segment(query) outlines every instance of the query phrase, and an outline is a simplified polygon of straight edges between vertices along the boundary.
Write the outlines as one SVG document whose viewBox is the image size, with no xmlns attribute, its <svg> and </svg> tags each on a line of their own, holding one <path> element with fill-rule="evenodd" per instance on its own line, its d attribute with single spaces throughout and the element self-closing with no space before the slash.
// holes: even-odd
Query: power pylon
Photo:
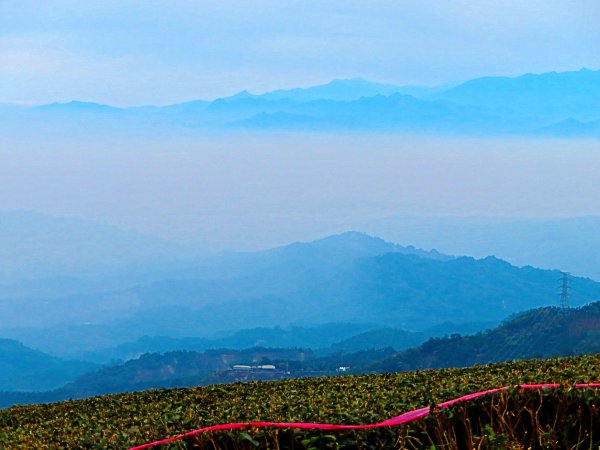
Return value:
<svg viewBox="0 0 600 450">
<path fill-rule="evenodd" d="M 558 281 L 562 282 L 560 289 L 560 306 L 563 310 L 569 308 L 570 284 L 569 272 L 562 272 L 562 278 Z"/>
</svg>

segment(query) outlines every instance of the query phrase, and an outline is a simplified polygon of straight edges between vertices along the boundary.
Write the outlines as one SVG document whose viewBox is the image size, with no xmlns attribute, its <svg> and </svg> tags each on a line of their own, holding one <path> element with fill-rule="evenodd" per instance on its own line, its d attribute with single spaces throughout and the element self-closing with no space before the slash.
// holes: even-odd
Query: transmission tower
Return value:
<svg viewBox="0 0 600 450">
<path fill-rule="evenodd" d="M 570 284 L 569 272 L 562 272 L 562 277 L 559 281 L 562 283 L 560 289 L 560 306 L 563 310 L 569 308 Z"/>
</svg>

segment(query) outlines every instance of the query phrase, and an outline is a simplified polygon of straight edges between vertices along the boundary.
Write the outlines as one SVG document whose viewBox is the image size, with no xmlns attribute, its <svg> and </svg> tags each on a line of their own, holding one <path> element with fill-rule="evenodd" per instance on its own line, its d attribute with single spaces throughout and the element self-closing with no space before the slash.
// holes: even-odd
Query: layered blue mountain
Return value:
<svg viewBox="0 0 600 450">
<path fill-rule="evenodd" d="M 32 108 L 33 111 L 42 112 L 73 114 L 115 114 L 123 111 L 123 109 L 107 105 L 92 102 L 73 101 L 65 103 L 61 103 L 57 102 Z"/>
<path fill-rule="evenodd" d="M 27 211 L 0 211 L 0 322 L 0 328 L 46 327 L 51 324 L 68 323 L 77 323 L 84 327 L 88 317 L 94 317 L 98 320 L 109 320 L 124 314 L 129 315 L 139 310 L 139 303 L 137 298 L 128 294 L 126 290 L 168 275 L 173 276 L 181 271 L 180 261 L 184 261 L 185 268 L 190 267 L 190 261 L 207 254 L 201 249 L 177 244 L 105 224 L 76 219 L 54 217 Z"/>
<path fill-rule="evenodd" d="M 60 359 L 27 347 L 17 341 L 8 339 L 0 339 L 0 391 L 40 391 L 58 388 L 73 380 L 82 374 L 96 368 L 94 364 Z"/>
<path fill-rule="evenodd" d="M 371 82 L 360 78 L 355 78 L 351 79 L 337 79 L 325 84 L 304 88 L 282 89 L 257 95 L 251 94 L 245 91 L 236 95 L 235 97 L 260 98 L 272 101 L 283 100 L 288 100 L 300 102 L 308 102 L 318 100 L 348 101 L 357 100 L 363 97 L 371 97 L 379 95 L 385 96 L 389 96 L 397 93 L 411 95 L 417 97 L 429 95 L 433 94 L 443 89 L 439 87 L 401 86 Z"/>
<path fill-rule="evenodd" d="M 396 245 L 364 234 L 351 232 L 308 243 L 298 243 L 264 252 L 228 254 L 179 261 L 177 271 L 156 269 L 147 276 L 107 286 L 104 290 L 76 292 L 66 297 L 30 296 L 23 292 L 18 302 L 3 302 L 3 313 L 21 318 L 20 327 L 5 321 L 0 329 L 0 336 L 16 338 L 31 346 L 60 355 L 72 357 L 136 340 L 143 336 L 196 337 L 213 337 L 252 327 L 304 327 L 339 323 L 368 325 L 370 329 L 390 327 L 419 332 L 449 322 L 469 326 L 473 323 L 496 322 L 511 314 L 527 309 L 556 304 L 559 272 L 525 267 L 519 268 L 493 257 L 479 259 L 449 256 Z M 572 305 L 579 306 L 600 298 L 600 283 L 584 278 L 572 277 Z M 23 314 L 23 303 L 35 308 L 36 314 Z"/>
<path fill-rule="evenodd" d="M 285 127 L 287 123 L 301 120 L 300 124 L 309 124 L 308 117 L 313 119 L 312 126 L 337 127 L 390 127 L 400 129 L 467 132 L 472 133 L 533 133 L 537 130 L 571 118 L 583 121 L 600 120 L 600 72 L 583 69 L 576 72 L 529 74 L 514 78 L 504 77 L 486 77 L 472 80 L 450 89 L 431 93 L 421 93 L 419 100 L 411 96 L 412 101 L 397 94 L 388 95 L 374 104 L 361 99 L 348 105 L 340 105 L 336 108 L 300 108 L 293 110 L 299 117 L 282 114 L 270 117 L 266 111 L 260 116 L 245 122 L 245 126 L 268 127 Z M 590 129 L 580 128 L 578 135 L 595 134 L 593 125 Z M 370 119 L 377 117 L 377 113 L 381 114 L 379 121 Z M 292 111 L 279 111 L 288 114 Z"/>
<path fill-rule="evenodd" d="M 304 348 L 319 349 L 322 353 L 331 347 L 335 348 L 338 341 L 350 338 L 367 330 L 372 330 L 373 326 L 364 324 L 328 323 L 327 324 L 301 327 L 297 326 L 285 327 L 259 327 L 251 329 L 243 329 L 226 336 L 207 338 L 191 337 L 147 336 L 109 348 L 104 348 L 80 355 L 83 360 L 101 363 L 107 363 L 113 361 L 134 359 L 145 353 L 160 353 L 176 351 L 200 351 L 223 348 L 239 350 L 251 347 L 282 348 Z M 392 347 L 399 350 L 421 342 L 426 338 L 434 334 L 428 335 L 404 332 L 403 339 L 396 339 Z M 354 348 L 353 342 L 341 344 L 345 348 Z"/>
<path fill-rule="evenodd" d="M 469 255 L 479 258 L 492 254 L 517 266 L 531 265 L 539 268 L 558 269 L 600 281 L 600 217 L 590 216 L 563 218 L 503 218 L 451 217 L 413 217 L 401 216 L 374 220 L 361 224 L 361 229 L 394 242 L 410 242 L 421 248 L 436 248 L 444 253 Z"/>
<path fill-rule="evenodd" d="M 485 77 L 472 80 L 441 93 L 435 94 L 432 98 L 451 102 L 458 105 L 474 106 L 508 116 L 522 116 L 544 120 L 553 120 L 560 116 L 564 119 L 573 118 L 577 120 L 588 121 L 600 118 L 600 71 L 581 69 L 580 71 L 559 73 L 551 72 L 538 75 L 528 74 L 517 77 Z"/>
<path fill-rule="evenodd" d="M 502 130 L 508 132 L 512 125 L 503 122 L 502 118 L 488 112 L 479 111 L 468 106 L 458 106 L 449 102 L 422 100 L 403 94 L 395 94 L 388 96 L 379 95 L 372 97 L 366 97 L 347 102 L 339 102 L 328 100 L 319 100 L 298 104 L 291 104 L 286 108 L 278 108 L 278 112 L 263 111 L 249 118 L 233 122 L 232 126 L 237 127 L 263 129 L 320 129 L 325 130 L 342 129 L 366 131 L 371 130 L 389 130 L 418 132 L 433 131 L 450 133 L 461 132 L 483 133 Z"/>
<path fill-rule="evenodd" d="M 573 72 L 530 74 L 517 77 L 486 77 L 474 79 L 451 88 L 443 87 L 396 86 L 370 82 L 362 79 L 334 80 L 327 84 L 306 88 L 279 90 L 257 95 L 244 91 L 232 96 L 211 101 L 197 100 L 162 107 L 152 106 L 124 108 L 79 101 L 28 108 L 0 108 L 2 130 L 8 133 L 23 129 L 35 122 L 41 132 L 63 127 L 71 132 L 84 131 L 76 127 L 85 124 L 87 133 L 103 131 L 122 132 L 154 132 L 175 127 L 199 130 L 237 128 L 259 130 L 376 130 L 431 133 L 556 135 L 564 137 L 597 137 L 600 119 L 600 71 L 582 70 Z"/>
</svg>

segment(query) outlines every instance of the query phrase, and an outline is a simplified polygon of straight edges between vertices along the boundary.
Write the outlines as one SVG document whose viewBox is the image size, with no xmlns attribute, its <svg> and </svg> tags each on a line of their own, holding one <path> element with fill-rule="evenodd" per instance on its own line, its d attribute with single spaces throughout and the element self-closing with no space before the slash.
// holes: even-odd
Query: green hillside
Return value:
<svg viewBox="0 0 600 450">
<path fill-rule="evenodd" d="M 188 389 L 156 390 L 45 405 L 15 407 L 0 411 L 0 448 L 122 448 L 171 436 L 205 426 L 227 422 L 266 421 L 301 421 L 339 423 L 371 423 L 384 420 L 410 410 L 489 388 L 527 383 L 559 382 L 570 385 L 579 382 L 592 382 L 598 379 L 599 355 L 549 360 L 536 360 L 460 369 L 451 369 L 343 377 L 329 377 L 268 382 L 240 383 Z M 452 411 L 438 414 L 418 423 L 372 431 L 333 432 L 254 430 L 214 433 L 190 439 L 171 448 L 255 448 L 254 442 L 262 448 L 394 448 L 400 441 L 405 447 L 429 448 L 431 444 L 440 445 L 450 438 L 443 427 L 465 426 L 465 413 L 482 418 L 491 417 L 490 422 L 474 421 L 469 425 L 471 444 L 476 443 L 483 448 L 509 448 L 510 439 L 539 440 L 538 448 L 563 448 L 579 440 L 588 448 L 599 443 L 600 433 L 588 423 L 593 419 L 598 425 L 598 391 L 594 389 L 578 390 L 561 389 L 555 391 L 522 393 L 516 390 L 456 406 Z M 506 413 L 502 421 L 494 420 L 492 410 Z M 528 432 L 531 422 L 537 426 Z M 466 439 L 455 435 L 454 440 Z"/>
<path fill-rule="evenodd" d="M 400 371 L 450 367 L 464 367 L 479 364 L 485 364 L 516 359 L 545 358 L 600 352 L 600 302 L 596 302 L 581 308 L 564 309 L 556 308 L 542 308 L 521 313 L 510 318 L 496 328 L 468 336 L 453 335 L 442 338 L 433 338 L 416 347 L 400 352 L 396 355 L 370 368 L 378 371 Z"/>
</svg>

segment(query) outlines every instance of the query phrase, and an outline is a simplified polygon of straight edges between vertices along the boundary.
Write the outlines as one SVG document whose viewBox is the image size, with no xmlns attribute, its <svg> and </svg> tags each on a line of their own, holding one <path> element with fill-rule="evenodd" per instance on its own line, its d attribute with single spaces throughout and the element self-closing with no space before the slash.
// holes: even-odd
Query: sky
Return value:
<svg viewBox="0 0 600 450">
<path fill-rule="evenodd" d="M 600 46 L 600 3 L 595 0 L 454 0 L 384 1 L 330 0 L 326 1 L 236 0 L 205 1 L 189 0 L 52 0 L 0 0 L 0 103 L 36 104 L 77 99 L 117 105 L 168 104 L 193 99 L 212 99 L 246 90 L 257 93 L 283 88 L 315 85 L 336 78 L 361 77 L 375 81 L 406 85 L 435 85 L 453 83 L 484 75 L 517 75 L 530 72 L 577 70 L 581 68 L 600 69 L 598 50 Z"/>
<path fill-rule="evenodd" d="M 0 210 L 32 210 L 59 217 L 77 217 L 110 224 L 183 243 L 195 243 L 214 250 L 233 249 L 255 250 L 286 244 L 299 240 L 306 241 L 345 231 L 360 229 L 366 221 L 395 216 L 520 217 L 547 217 L 600 216 L 600 145 L 599 141 L 574 141 L 516 138 L 458 138 L 393 135 L 293 134 L 233 134 L 229 135 L 145 140 L 140 141 L 120 139 L 112 142 L 24 141 L 10 143 L 0 139 Z"/>
<path fill-rule="evenodd" d="M 80 138 L 89 130 L 83 130 L 80 136 L 55 136 L 51 139 L 29 130 L 17 136 L 0 136 L 0 211 L 21 209 L 104 222 L 177 241 L 198 243 L 214 249 L 255 249 L 347 231 L 368 220 L 396 216 L 558 217 L 600 215 L 600 141 L 589 142 L 518 138 L 457 138 L 426 136 L 272 134 L 124 139 L 118 136 Z M 480 76 L 600 69 L 600 3 L 596 0 L 553 0 L 287 1 L 87 0 L 0 0 L 0 103 L 34 104 L 80 100 L 118 105 L 169 104 L 194 99 L 212 99 L 244 90 L 258 92 L 325 83 L 333 79 L 357 77 L 401 85 L 434 85 L 454 83 Z"/>
</svg>

